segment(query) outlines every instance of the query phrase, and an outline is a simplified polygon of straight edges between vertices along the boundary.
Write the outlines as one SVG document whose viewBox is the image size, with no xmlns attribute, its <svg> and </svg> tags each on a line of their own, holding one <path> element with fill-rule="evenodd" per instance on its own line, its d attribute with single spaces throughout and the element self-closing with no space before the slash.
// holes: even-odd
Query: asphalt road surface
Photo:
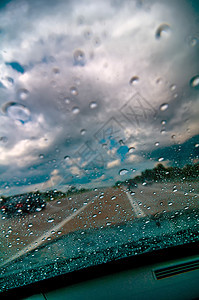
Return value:
<svg viewBox="0 0 199 300">
<path fill-rule="evenodd" d="M 88 192 L 57 200 L 50 201 L 44 210 L 33 214 L 8 218 L 2 218 L 0 222 L 1 229 L 0 258 L 0 267 L 1 267 L 44 244 L 48 243 L 59 237 L 67 235 L 69 233 L 90 228 L 101 228 L 145 218 L 167 212 L 175 212 L 179 210 L 185 210 L 199 208 L 198 193 L 199 190 L 198 183 L 170 184 L 155 184 L 147 186 L 140 185 L 131 191 L 127 191 L 125 187 L 115 188 L 106 188 Z"/>
</svg>

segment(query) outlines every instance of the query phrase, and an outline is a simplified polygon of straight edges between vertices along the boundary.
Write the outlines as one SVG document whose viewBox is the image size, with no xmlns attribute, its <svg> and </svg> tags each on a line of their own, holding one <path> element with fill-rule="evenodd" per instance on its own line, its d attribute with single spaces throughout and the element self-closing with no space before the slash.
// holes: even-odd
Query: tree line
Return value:
<svg viewBox="0 0 199 300">
<path fill-rule="evenodd" d="M 188 164 L 183 167 L 184 168 L 175 167 L 169 166 L 171 167 L 166 167 L 162 164 L 160 162 L 157 166 L 152 169 L 145 169 L 147 170 L 141 172 L 141 175 L 139 175 L 133 178 L 125 180 L 126 181 L 117 181 L 115 185 L 117 186 L 121 184 L 134 185 L 145 182 L 147 184 L 158 182 L 177 181 L 179 180 L 184 181 L 196 180 L 199 179 L 199 165 L 198 163 L 193 165 Z"/>
</svg>

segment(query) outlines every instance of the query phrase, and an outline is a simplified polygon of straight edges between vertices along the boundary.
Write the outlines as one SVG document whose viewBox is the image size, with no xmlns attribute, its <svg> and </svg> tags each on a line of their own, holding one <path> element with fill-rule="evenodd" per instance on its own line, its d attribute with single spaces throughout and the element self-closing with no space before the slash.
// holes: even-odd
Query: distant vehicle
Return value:
<svg viewBox="0 0 199 300">
<path fill-rule="evenodd" d="M 0 207 L 1 213 L 8 216 L 15 215 L 20 215 L 24 213 L 30 213 L 43 210 L 46 206 L 46 202 L 39 194 L 35 193 L 28 193 L 30 194 L 19 195 L 13 196 L 6 198 L 3 199 Z"/>
</svg>

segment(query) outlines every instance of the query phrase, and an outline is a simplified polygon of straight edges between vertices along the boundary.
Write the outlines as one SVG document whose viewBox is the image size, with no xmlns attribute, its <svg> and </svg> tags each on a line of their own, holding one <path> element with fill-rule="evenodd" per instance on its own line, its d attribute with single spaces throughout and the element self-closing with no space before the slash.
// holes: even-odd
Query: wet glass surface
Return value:
<svg viewBox="0 0 199 300">
<path fill-rule="evenodd" d="M 135 1 L 38 1 L 3 1 L 0 7 L 0 200 L 0 287 L 1 291 L 94 265 L 151 251 L 198 241 L 199 219 L 199 186 L 198 182 L 199 168 L 199 75 L 198 62 L 199 40 L 199 7 L 196 1 Z"/>
</svg>

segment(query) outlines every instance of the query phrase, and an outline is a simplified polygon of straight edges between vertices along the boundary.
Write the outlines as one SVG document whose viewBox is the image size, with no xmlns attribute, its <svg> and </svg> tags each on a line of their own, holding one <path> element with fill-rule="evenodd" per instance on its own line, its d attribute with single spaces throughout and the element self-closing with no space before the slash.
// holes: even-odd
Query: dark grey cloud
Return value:
<svg viewBox="0 0 199 300">
<path fill-rule="evenodd" d="M 16 0 L 8 3 L 0 13 L 1 40 L 2 50 L 0 58 L 1 70 L 0 102 L 2 109 L 0 116 L 0 137 L 6 137 L 6 142 L 0 141 L 0 166 L 3 170 L 0 193 L 14 193 L 18 189 L 24 191 L 31 189 L 67 188 L 69 184 L 96 186 L 103 184 L 111 184 L 120 178 L 119 171 L 125 167 L 129 172 L 126 176 L 132 175 L 147 167 L 153 167 L 157 157 L 152 155 L 159 144 L 160 148 L 165 149 L 173 145 L 173 135 L 176 143 L 182 144 L 198 133 L 198 89 L 191 86 L 190 80 L 199 73 L 196 62 L 198 53 L 199 41 L 197 34 L 197 21 L 195 8 L 187 0 L 162 2 L 156 1 L 101 1 L 97 3 L 89 0 L 85 2 L 77 1 L 40 1 Z M 165 102 L 167 109 L 160 109 Z M 3 189 L 8 182 L 9 189 Z M 127 152 L 128 148 L 135 150 Z M 146 153 L 152 153 L 150 158 Z"/>
</svg>

